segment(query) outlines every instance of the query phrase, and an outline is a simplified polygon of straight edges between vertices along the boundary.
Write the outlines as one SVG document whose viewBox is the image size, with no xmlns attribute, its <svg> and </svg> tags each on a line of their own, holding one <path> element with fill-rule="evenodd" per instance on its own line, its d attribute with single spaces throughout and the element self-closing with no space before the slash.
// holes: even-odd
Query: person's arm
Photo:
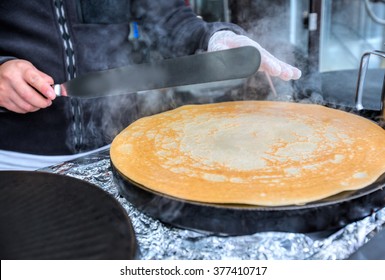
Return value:
<svg viewBox="0 0 385 280">
<path fill-rule="evenodd" d="M 191 9 L 191 8 L 185 5 L 185 1 L 181 0 L 167 0 L 163 1 L 143 0 L 134 0 L 132 3 L 132 15 L 139 23 L 143 31 L 149 38 L 153 46 L 165 57 L 172 57 L 192 54 L 198 51 L 206 51 L 210 37 L 216 32 L 220 30 L 230 30 L 238 34 L 245 34 L 244 30 L 238 26 L 230 23 L 214 22 L 216 23 L 208 23 L 197 17 Z"/>
<path fill-rule="evenodd" d="M 272 76 L 276 76 L 284 80 L 297 79 L 302 75 L 300 70 L 276 58 L 263 48 L 256 42 L 247 37 L 245 31 L 235 24 L 220 22 L 208 23 L 198 18 L 193 12 L 190 7 L 186 6 L 183 0 L 154 1 L 146 0 L 135 0 L 132 5 L 132 13 L 140 22 L 144 30 L 151 39 L 156 47 L 164 56 L 168 57 L 185 55 L 194 53 L 198 50 L 213 51 L 249 45 L 257 48 L 261 54 L 261 66 L 259 70 L 263 71 Z"/>
<path fill-rule="evenodd" d="M 35 68 L 31 63 L 25 60 L 7 57 L 0 57 L 0 106 L 16 113 L 23 113 L 34 112 L 40 109 L 45 108 L 51 105 L 56 96 L 51 86 L 53 84 L 53 80 L 51 77 Z"/>
</svg>

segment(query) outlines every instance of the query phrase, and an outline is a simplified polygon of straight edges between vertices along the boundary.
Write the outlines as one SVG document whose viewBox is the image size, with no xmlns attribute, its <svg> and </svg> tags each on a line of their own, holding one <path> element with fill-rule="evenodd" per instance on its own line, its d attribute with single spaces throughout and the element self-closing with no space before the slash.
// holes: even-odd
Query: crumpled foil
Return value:
<svg viewBox="0 0 385 280">
<path fill-rule="evenodd" d="M 118 200 L 127 212 L 133 225 L 135 232 L 139 249 L 139 259 L 147 260 L 151 259 L 214 260 L 221 259 L 262 260 L 290 260 L 323 259 L 330 260 L 347 258 L 368 241 L 380 230 L 385 226 L 385 208 L 357 222 L 352 223 L 337 231 L 322 237 L 310 234 L 275 232 L 263 232 L 246 236 L 226 237 L 176 228 L 164 224 L 140 212 L 130 203 L 119 195 L 118 190 L 113 180 L 108 149 L 82 158 L 40 170 L 74 177 L 91 183 L 105 190 Z"/>
</svg>

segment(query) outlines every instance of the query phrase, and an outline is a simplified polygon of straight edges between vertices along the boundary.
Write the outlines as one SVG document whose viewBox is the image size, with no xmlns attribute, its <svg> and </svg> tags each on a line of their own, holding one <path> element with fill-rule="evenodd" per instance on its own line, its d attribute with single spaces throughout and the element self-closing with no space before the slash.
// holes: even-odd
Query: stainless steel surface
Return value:
<svg viewBox="0 0 385 280">
<path fill-rule="evenodd" d="M 317 0 L 322 2 L 321 34 L 320 35 L 320 66 L 319 71 L 323 72 L 352 69 L 356 69 L 359 63 L 362 54 L 367 51 L 375 49 L 382 49 L 384 41 L 384 26 L 374 21 L 369 15 L 368 11 L 365 7 L 365 1 L 361 0 Z M 374 11 L 378 18 L 384 18 L 385 12 L 385 5 L 380 2 L 374 3 L 373 1 L 370 5 L 370 9 Z M 377 60 L 371 63 L 374 68 L 378 68 L 380 65 Z"/>
<path fill-rule="evenodd" d="M 86 74 L 69 81 L 60 86 L 54 84 L 54 89 L 57 95 L 64 95 L 83 98 L 89 98 L 103 96 L 116 95 L 163 88 L 228 80 L 246 78 L 255 73 L 259 68 L 261 59 L 259 51 L 253 47 L 248 46 L 221 51 L 209 52 L 170 59 L 166 59 L 151 63 L 128 65 L 124 67 Z"/>
<path fill-rule="evenodd" d="M 229 0 L 211 0 L 207 1 L 203 0 L 190 0 L 189 3 L 194 12 L 200 17 L 209 22 L 221 21 L 222 22 L 230 22 L 231 14 L 229 8 Z"/>
<path fill-rule="evenodd" d="M 295 233 L 271 232 L 256 233 L 252 235 L 232 237 L 216 236 L 204 233 L 170 227 L 141 213 L 127 201 L 121 197 L 113 180 L 110 164 L 109 149 L 88 156 L 44 169 L 46 171 L 74 177 L 90 182 L 111 193 L 124 207 L 132 221 L 137 238 L 141 259 L 247 259 L 251 260 L 264 259 L 346 259 L 372 238 L 385 226 L 385 208 L 360 221 L 352 223 L 335 232 L 326 232 L 308 235 Z"/>
<path fill-rule="evenodd" d="M 365 79 L 369 64 L 369 62 L 371 55 L 374 55 L 380 57 L 384 59 L 385 57 L 385 52 L 375 50 L 377 51 L 373 51 L 364 53 L 361 59 L 360 67 L 359 69 L 357 83 L 355 101 L 355 106 L 358 111 L 363 110 L 364 108 L 362 101 L 363 100 L 363 96 Z M 381 100 L 381 112 L 379 118 L 383 119 L 384 121 L 385 113 L 385 97 L 383 93 Z"/>
<path fill-rule="evenodd" d="M 370 2 L 369 0 L 364 0 L 365 6 L 365 8 L 368 14 L 373 21 L 381 25 L 385 25 L 385 19 L 378 17 L 371 7 Z M 374 2 L 376 1 L 371 1 Z"/>
</svg>

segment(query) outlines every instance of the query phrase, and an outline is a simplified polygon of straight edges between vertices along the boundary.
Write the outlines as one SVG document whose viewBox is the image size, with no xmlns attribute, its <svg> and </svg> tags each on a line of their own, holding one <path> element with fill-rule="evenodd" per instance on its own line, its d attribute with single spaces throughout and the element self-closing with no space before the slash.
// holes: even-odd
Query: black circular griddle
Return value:
<svg viewBox="0 0 385 280">
<path fill-rule="evenodd" d="M 355 108 L 355 100 L 358 74 L 358 70 L 342 70 L 336 71 L 324 72 L 319 75 L 322 82 L 322 93 L 324 101 L 332 106 L 341 106 L 352 109 Z M 363 89 L 364 91 L 363 101 L 365 109 L 369 111 L 381 111 L 381 96 L 385 70 L 383 69 L 368 69 Z"/>
<path fill-rule="evenodd" d="M 309 73 L 300 79 L 292 82 L 293 88 L 293 99 L 297 102 L 319 104 L 324 106 L 357 114 L 367 118 L 377 120 L 381 116 L 383 84 L 385 71 L 383 68 L 375 68 L 366 70 L 366 76 L 362 85 L 363 95 L 362 103 L 364 109 L 358 111 L 356 107 L 356 96 L 358 76 L 359 70 L 354 69 L 350 70 L 340 70 L 323 72 Z"/>
<path fill-rule="evenodd" d="M 168 224 L 178 227 L 226 235 L 246 235 L 258 232 L 271 231 L 306 233 L 335 230 L 355 221 L 359 220 L 379 210 L 385 206 L 385 174 L 378 179 L 375 183 L 361 190 L 342 193 L 324 200 L 301 206 L 269 207 L 263 207 L 243 205 L 227 205 L 204 203 L 184 200 L 153 191 L 129 179 L 123 174 L 111 163 L 115 181 L 121 194 L 130 202 L 141 211 Z"/>
<path fill-rule="evenodd" d="M 0 171 L 0 259 L 129 259 L 136 259 L 137 251 L 136 238 L 129 218 L 123 207 L 110 195 L 101 189 L 87 182 L 67 176 L 43 172 L 21 171 Z"/>
</svg>

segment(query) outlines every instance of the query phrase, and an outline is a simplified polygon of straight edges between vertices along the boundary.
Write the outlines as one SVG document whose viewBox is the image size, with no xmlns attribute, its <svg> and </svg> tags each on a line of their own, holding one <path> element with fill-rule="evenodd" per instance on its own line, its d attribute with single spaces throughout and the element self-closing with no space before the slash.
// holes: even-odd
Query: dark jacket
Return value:
<svg viewBox="0 0 385 280">
<path fill-rule="evenodd" d="M 134 21 L 138 22 L 149 49 L 157 50 L 163 57 L 187 55 L 207 48 L 209 38 L 216 31 L 223 29 L 230 29 L 238 33 L 243 31 L 235 25 L 223 23 L 207 23 L 197 18 L 183 0 L 66 0 L 34 0 L 30 1 L 20 0 L 0 0 L 0 64 L 10 59 L 16 58 L 28 60 L 36 67 L 54 78 L 55 83 L 60 83 L 85 73 L 122 66 L 133 62 L 132 55 L 133 46 L 129 39 L 130 31 L 130 22 Z M 47 155 L 71 154 L 93 149 L 110 143 L 114 136 L 131 122 L 137 118 L 136 94 L 81 100 L 80 99 L 63 97 L 56 98 L 51 107 L 33 113 L 21 114 L 10 112 L 0 107 L 0 149 Z"/>
</svg>

